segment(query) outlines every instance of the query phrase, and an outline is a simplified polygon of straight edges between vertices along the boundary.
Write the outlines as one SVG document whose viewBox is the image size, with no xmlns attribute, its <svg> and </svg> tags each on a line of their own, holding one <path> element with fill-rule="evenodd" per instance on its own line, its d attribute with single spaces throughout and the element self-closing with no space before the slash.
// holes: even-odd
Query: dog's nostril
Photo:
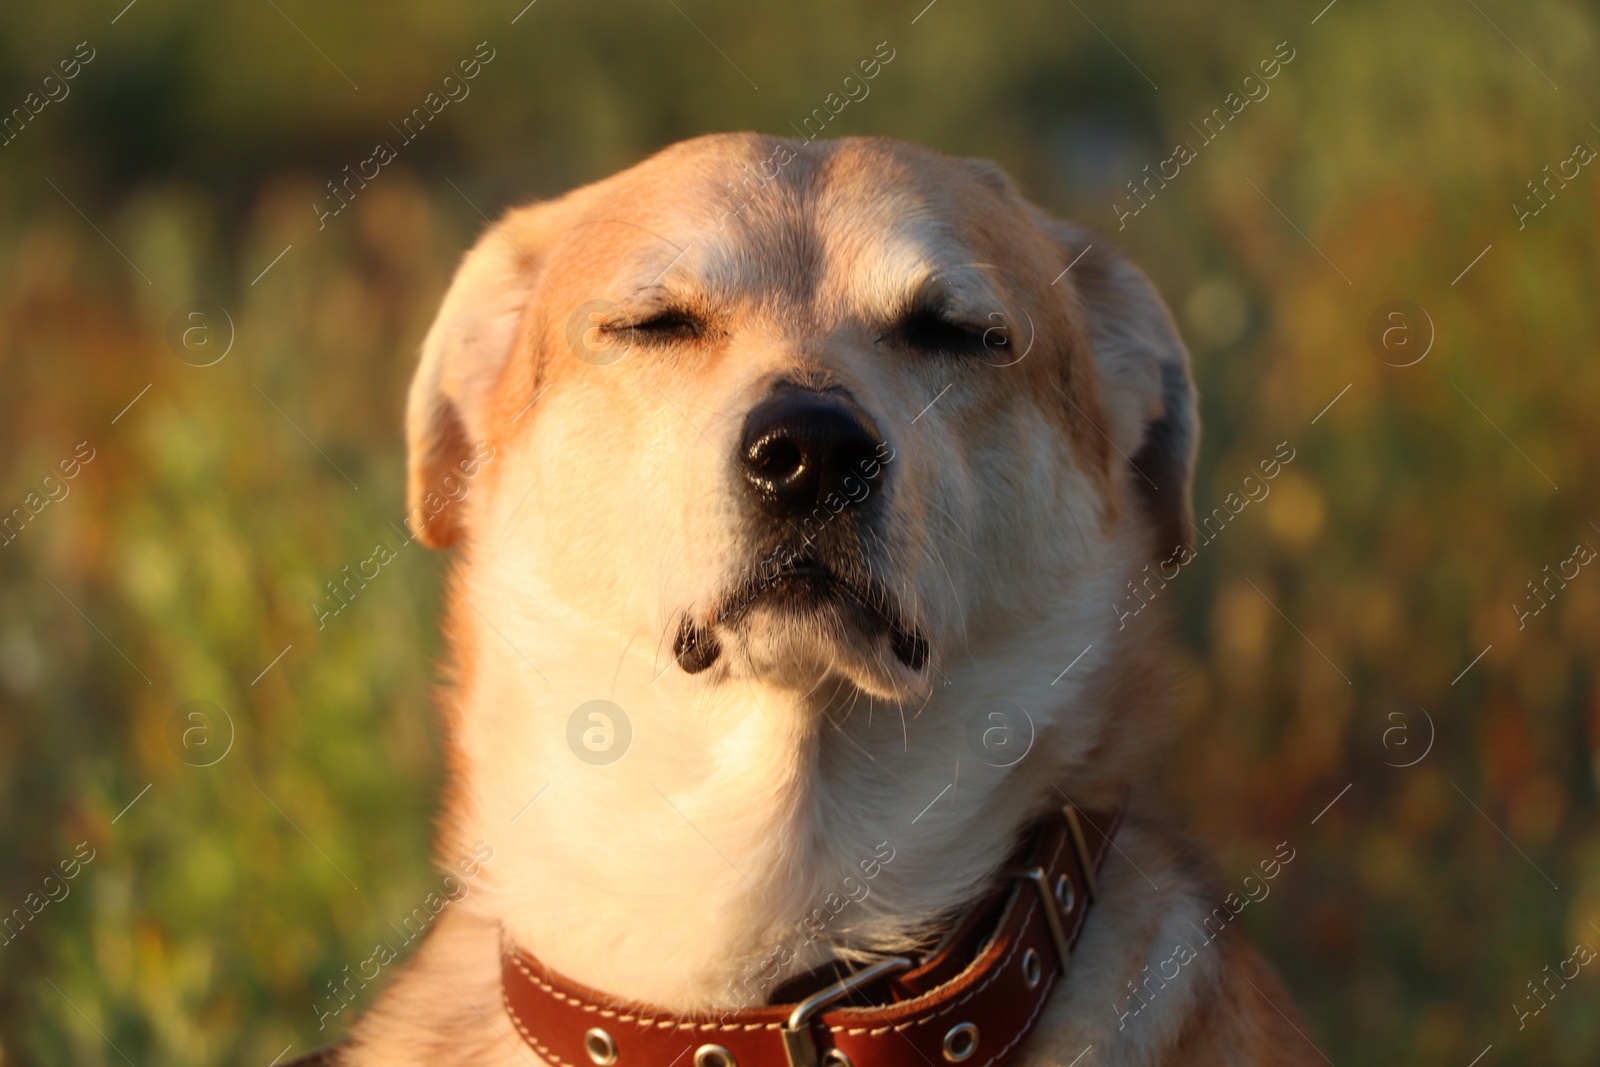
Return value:
<svg viewBox="0 0 1600 1067">
<path fill-rule="evenodd" d="M 783 480 L 796 474 L 804 464 L 804 456 L 799 447 L 789 438 L 782 436 L 769 436 L 758 441 L 749 452 L 750 465 L 761 474 L 774 479 Z"/>
</svg>

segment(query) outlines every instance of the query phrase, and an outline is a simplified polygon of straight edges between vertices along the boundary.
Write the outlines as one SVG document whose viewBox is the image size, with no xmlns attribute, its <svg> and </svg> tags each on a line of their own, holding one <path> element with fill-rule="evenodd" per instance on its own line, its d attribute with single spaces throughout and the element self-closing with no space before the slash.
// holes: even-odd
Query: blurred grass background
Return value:
<svg viewBox="0 0 1600 1067">
<path fill-rule="evenodd" d="M 432 887 L 427 841 L 440 769 L 431 710 L 439 561 L 413 546 L 321 632 L 308 606 L 342 567 L 367 557 L 403 514 L 402 399 L 416 349 L 458 253 L 502 207 L 604 176 L 673 140 L 718 129 L 789 133 L 885 40 L 896 56 L 826 134 L 886 134 L 1000 162 L 1043 205 L 1107 231 L 1157 280 L 1192 345 L 1206 422 L 1195 504 L 1206 513 L 1283 440 L 1297 459 L 1165 592 L 1193 668 L 1182 743 L 1165 776 L 1229 885 L 1286 839 L 1298 858 L 1242 920 L 1285 976 L 1331 1062 L 1465 1064 L 1492 1042 L 1487 1064 L 1593 1064 L 1600 1053 L 1600 982 L 1584 973 L 1520 1032 L 1512 1002 L 1581 940 L 1599 947 L 1600 568 L 1587 567 L 1521 630 L 1513 604 L 1582 542 L 1600 548 L 1595 179 L 1586 169 L 1520 230 L 1512 203 L 1582 140 L 1596 146 L 1596 4 L 1427 3 L 1047 3 L 1025 0 L 741 5 L 730 0 L 436 4 L 73 0 L 0 9 L 0 108 L 18 107 L 85 40 L 95 56 L 0 152 L 0 509 L 22 506 L 81 441 L 95 458 L 0 551 L 0 910 L 9 915 L 84 841 L 96 858 L 0 950 L 0 1060 L 7 1064 L 262 1064 L 324 1041 L 312 1003 Z M 1295 60 L 1119 234 L 1113 203 L 1282 43 Z M 180 763 L 166 740 L 175 707 L 198 698 L 224 707 L 237 734 L 228 757 L 204 769 Z M 194 298 L 225 307 L 236 336 L 228 357 L 206 368 L 180 362 L 165 340 L 170 315 Z M 1368 316 L 1397 298 L 1426 308 L 1438 339 L 1417 366 L 1388 367 L 1367 344 Z M 485 40 L 495 57 L 414 142 L 400 146 L 396 124 Z M 384 139 L 400 156 L 320 231 L 312 203 Z"/>
</svg>

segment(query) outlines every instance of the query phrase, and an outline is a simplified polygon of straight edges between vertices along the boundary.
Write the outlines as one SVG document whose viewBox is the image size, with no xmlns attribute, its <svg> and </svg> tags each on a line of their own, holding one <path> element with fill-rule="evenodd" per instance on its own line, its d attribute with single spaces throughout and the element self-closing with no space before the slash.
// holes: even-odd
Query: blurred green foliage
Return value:
<svg viewBox="0 0 1600 1067">
<path fill-rule="evenodd" d="M 1580 939 L 1600 946 L 1600 837 L 1595 820 L 1600 724 L 1600 572 L 1588 568 L 1521 629 L 1513 605 L 1580 541 L 1600 547 L 1595 178 L 1587 169 L 1520 229 L 1512 204 L 1581 140 L 1596 146 L 1596 5 L 1477 3 L 1051 3 L 763 4 L 708 0 L 470 5 L 144 0 L 122 11 L 120 0 L 0 10 L 0 108 L 19 107 L 86 40 L 95 56 L 0 152 L 0 508 L 20 506 L 82 441 L 95 456 L 0 552 L 0 909 L 17 908 L 84 841 L 96 858 L 0 950 L 0 1063 L 260 1064 L 319 1043 L 313 1000 L 434 884 L 427 847 L 440 763 L 430 703 L 439 561 L 415 545 L 321 631 L 308 606 L 344 565 L 364 558 L 402 516 L 401 404 L 414 352 L 455 260 L 487 214 L 609 174 L 674 139 L 723 128 L 788 133 L 884 40 L 896 58 L 826 131 L 890 135 L 1000 162 L 1043 205 L 1105 230 L 1154 276 L 1193 346 L 1206 427 L 1195 503 L 1207 513 L 1283 440 L 1298 457 L 1168 591 L 1193 680 L 1183 695 L 1186 737 L 1164 774 L 1227 882 L 1288 839 L 1302 856 L 1243 920 L 1285 976 L 1331 1061 L 1465 1063 L 1492 1042 L 1489 1064 L 1592 1064 L 1600 1052 L 1600 991 L 1589 973 L 1519 1032 L 1511 1003 Z M 313 203 L 485 40 L 495 58 L 344 212 L 319 229 Z M 1296 58 L 1119 233 L 1114 203 L 1282 43 Z M 221 303 L 236 335 L 228 357 L 203 369 L 177 360 L 165 341 L 170 315 L 193 298 Z M 195 698 L 226 708 L 236 735 L 228 756 L 209 768 L 184 765 L 167 744 L 174 708 Z M 1397 298 L 1420 303 L 1438 334 L 1426 360 L 1386 366 L 1366 339 L 1373 310 Z"/>
</svg>

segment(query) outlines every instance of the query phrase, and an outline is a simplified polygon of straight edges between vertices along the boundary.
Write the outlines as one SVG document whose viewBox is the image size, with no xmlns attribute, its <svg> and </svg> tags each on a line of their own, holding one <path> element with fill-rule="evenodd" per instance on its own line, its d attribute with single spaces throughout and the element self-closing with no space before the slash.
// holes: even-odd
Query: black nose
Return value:
<svg viewBox="0 0 1600 1067">
<path fill-rule="evenodd" d="M 822 393 L 798 390 L 777 395 L 754 407 L 747 417 L 739 455 L 742 470 L 764 507 L 779 518 L 811 510 L 836 490 L 843 499 L 861 499 L 860 485 L 875 476 L 882 461 L 880 437 L 842 399 Z"/>
</svg>

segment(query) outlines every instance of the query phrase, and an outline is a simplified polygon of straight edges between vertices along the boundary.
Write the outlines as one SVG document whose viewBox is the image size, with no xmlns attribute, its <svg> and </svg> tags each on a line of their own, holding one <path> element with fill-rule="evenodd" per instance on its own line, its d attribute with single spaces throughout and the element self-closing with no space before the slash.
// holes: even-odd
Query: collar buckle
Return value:
<svg viewBox="0 0 1600 1067">
<path fill-rule="evenodd" d="M 1058 886 L 1052 888 L 1048 873 L 1042 865 L 1029 868 L 1010 869 L 1005 872 L 1008 877 L 1030 881 L 1037 888 L 1048 929 L 1057 952 L 1060 972 L 1063 977 L 1067 974 L 1071 956 L 1071 944 L 1062 921 L 1062 914 L 1075 906 L 1070 876 L 1064 872 L 1057 877 Z M 1083 875 L 1086 897 L 1085 906 L 1096 901 L 1099 895 L 1093 857 L 1081 825 L 1081 817 L 1075 805 L 1069 803 L 1063 807 L 1062 812 L 1076 859 Z"/>
<path fill-rule="evenodd" d="M 911 968 L 914 962 L 909 958 L 904 956 L 887 959 L 852 974 L 818 991 L 797 1004 L 780 1030 L 789 1067 L 819 1067 L 818 1053 L 810 1023 L 823 1009 L 883 976 Z"/>
<path fill-rule="evenodd" d="M 1066 975 L 1070 961 L 1071 949 L 1062 921 L 1058 902 L 1051 889 L 1047 873 L 1043 867 L 1037 866 L 1026 869 L 1012 869 L 1005 872 L 1008 877 L 1032 882 L 1037 889 L 1048 929 L 1057 952 L 1059 969 L 1062 976 Z"/>
</svg>

